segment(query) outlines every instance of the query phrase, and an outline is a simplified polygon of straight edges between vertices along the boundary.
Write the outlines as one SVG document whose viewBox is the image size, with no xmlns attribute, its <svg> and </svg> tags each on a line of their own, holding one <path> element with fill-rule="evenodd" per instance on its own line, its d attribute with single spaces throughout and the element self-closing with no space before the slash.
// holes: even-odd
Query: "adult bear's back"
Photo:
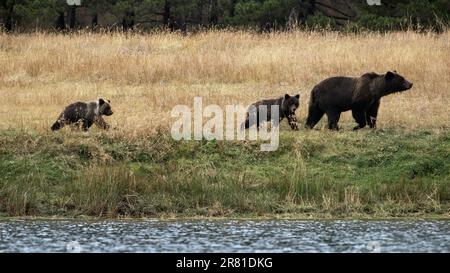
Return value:
<svg viewBox="0 0 450 273">
<path fill-rule="evenodd" d="M 351 101 L 354 95 L 355 89 L 360 78 L 338 76 L 328 78 L 320 82 L 315 86 L 311 92 L 310 104 L 313 104 L 321 108 L 325 109 L 331 106 L 338 106 L 341 108 L 348 108 Z"/>
</svg>

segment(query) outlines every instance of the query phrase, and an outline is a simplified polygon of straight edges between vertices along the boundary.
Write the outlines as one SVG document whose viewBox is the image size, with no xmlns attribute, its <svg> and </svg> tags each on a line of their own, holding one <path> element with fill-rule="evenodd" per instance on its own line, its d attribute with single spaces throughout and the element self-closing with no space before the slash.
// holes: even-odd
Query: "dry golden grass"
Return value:
<svg viewBox="0 0 450 273">
<path fill-rule="evenodd" d="M 203 96 L 204 104 L 248 104 L 261 98 L 276 97 L 285 93 L 301 93 L 301 106 L 298 120 L 303 123 L 306 117 L 310 89 L 321 80 L 334 75 L 351 75 L 358 76 L 369 71 L 383 73 L 388 70 L 396 70 L 414 83 L 413 89 L 407 92 L 383 98 L 379 118 L 379 127 L 401 127 L 409 129 L 432 128 L 448 128 L 450 121 L 450 31 L 440 35 L 430 33 L 424 34 L 409 32 L 382 34 L 347 35 L 335 33 L 297 32 L 262 35 L 245 32 L 218 32 L 199 33 L 185 37 L 174 34 L 163 33 L 150 35 L 102 34 L 83 33 L 74 35 L 44 34 L 0 35 L 0 130 L 11 128 L 42 131 L 47 130 L 66 104 L 80 100 L 93 100 L 102 96 L 111 100 L 115 114 L 106 120 L 125 134 L 135 135 L 143 132 L 152 133 L 159 125 L 166 126 L 171 122 L 170 112 L 173 106 L 180 104 L 192 105 L 194 96 Z M 341 123 L 347 130 L 353 122 L 350 113 L 345 113 Z"/>
</svg>

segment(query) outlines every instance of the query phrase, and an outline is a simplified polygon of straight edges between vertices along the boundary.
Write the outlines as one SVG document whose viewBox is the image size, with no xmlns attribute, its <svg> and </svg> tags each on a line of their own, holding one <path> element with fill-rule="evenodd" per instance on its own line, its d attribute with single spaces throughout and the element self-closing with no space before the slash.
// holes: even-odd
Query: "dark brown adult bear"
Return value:
<svg viewBox="0 0 450 273">
<path fill-rule="evenodd" d="M 109 100 L 105 100 L 101 98 L 97 101 L 87 102 L 76 102 L 71 104 L 67 106 L 64 110 L 59 116 L 57 120 L 51 127 L 52 131 L 55 131 L 60 129 L 66 125 L 77 126 L 81 126 L 82 131 L 86 131 L 95 123 L 99 127 L 103 129 L 109 129 L 110 126 L 106 123 L 102 117 L 102 115 L 109 116 L 113 114 Z"/>
<path fill-rule="evenodd" d="M 359 77 L 332 77 L 324 80 L 315 86 L 311 92 L 308 115 L 305 127 L 312 129 L 320 120 L 327 113 L 328 121 L 328 128 L 334 130 L 338 130 L 338 123 L 341 113 L 345 111 L 352 110 L 353 117 L 358 124 L 353 130 L 364 128 L 368 123 L 371 129 L 376 127 L 376 121 L 381 98 L 392 93 L 404 91 L 412 88 L 413 84 L 397 73 L 388 71 L 386 74 L 367 73 Z"/>
</svg>

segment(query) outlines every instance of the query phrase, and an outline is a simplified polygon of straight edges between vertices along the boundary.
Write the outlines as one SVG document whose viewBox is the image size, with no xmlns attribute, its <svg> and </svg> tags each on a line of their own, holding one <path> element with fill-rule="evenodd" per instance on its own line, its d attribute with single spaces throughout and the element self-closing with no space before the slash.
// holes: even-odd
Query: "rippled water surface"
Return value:
<svg viewBox="0 0 450 273">
<path fill-rule="evenodd" d="M 282 221 L 278 220 L 270 221 L 104 221 L 100 222 L 56 221 L 2 220 L 0 224 L 0 252 L 169 252 L 450 252 L 450 221 Z"/>
</svg>

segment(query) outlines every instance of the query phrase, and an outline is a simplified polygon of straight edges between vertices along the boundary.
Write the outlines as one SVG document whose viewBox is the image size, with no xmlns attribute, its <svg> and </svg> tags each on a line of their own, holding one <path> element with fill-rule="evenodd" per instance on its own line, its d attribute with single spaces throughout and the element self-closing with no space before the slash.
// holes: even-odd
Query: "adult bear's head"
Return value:
<svg viewBox="0 0 450 273">
<path fill-rule="evenodd" d="M 402 76 L 395 71 L 391 72 L 392 71 L 388 71 L 384 76 L 384 95 L 392 94 L 392 93 L 405 91 L 411 89 L 413 85 L 413 83 L 412 83 L 407 80 Z"/>
</svg>

